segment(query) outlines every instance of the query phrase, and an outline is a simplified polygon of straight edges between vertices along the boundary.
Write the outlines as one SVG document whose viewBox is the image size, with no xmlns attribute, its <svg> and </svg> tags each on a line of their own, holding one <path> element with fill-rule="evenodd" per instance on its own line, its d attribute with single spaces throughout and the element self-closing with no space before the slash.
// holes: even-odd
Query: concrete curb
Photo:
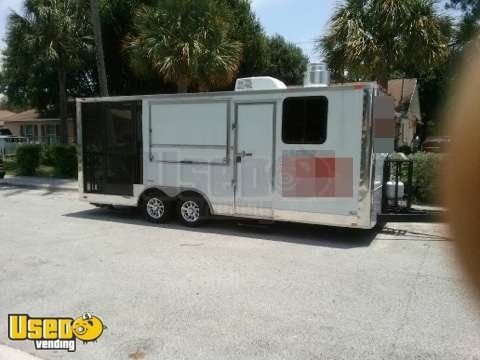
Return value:
<svg viewBox="0 0 480 360">
<path fill-rule="evenodd" d="M 37 188 L 52 190 L 71 191 L 78 191 L 78 183 L 76 180 L 68 179 L 50 178 L 36 177 L 14 176 L 6 176 L 5 178 L 0 180 L 0 185 L 5 185 L 18 187 Z"/>
<path fill-rule="evenodd" d="M 0 344 L 0 360 L 42 360 L 39 358 L 22 351 L 3 345 Z"/>
</svg>

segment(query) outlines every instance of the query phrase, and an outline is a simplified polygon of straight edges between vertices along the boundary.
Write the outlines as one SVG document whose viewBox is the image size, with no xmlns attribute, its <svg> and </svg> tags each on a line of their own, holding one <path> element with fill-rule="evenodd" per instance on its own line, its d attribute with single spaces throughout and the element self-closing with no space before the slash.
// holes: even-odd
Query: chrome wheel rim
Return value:
<svg viewBox="0 0 480 360">
<path fill-rule="evenodd" d="M 199 204 L 194 201 L 187 201 L 182 204 L 181 209 L 181 214 L 184 220 L 190 223 L 194 223 L 200 219 L 200 208 Z"/>
<path fill-rule="evenodd" d="M 157 198 L 151 198 L 147 203 L 146 209 L 149 216 L 154 219 L 157 220 L 161 219 L 165 213 L 165 205 L 163 201 Z"/>
</svg>

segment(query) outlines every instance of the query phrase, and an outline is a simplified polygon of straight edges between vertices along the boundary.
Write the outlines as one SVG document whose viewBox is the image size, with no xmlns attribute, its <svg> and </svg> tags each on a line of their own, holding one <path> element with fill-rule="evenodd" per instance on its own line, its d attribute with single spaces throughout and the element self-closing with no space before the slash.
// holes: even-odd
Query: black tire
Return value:
<svg viewBox="0 0 480 360">
<path fill-rule="evenodd" d="M 180 221 L 183 225 L 190 227 L 197 227 L 201 225 L 210 215 L 209 208 L 207 203 L 201 196 L 197 195 L 188 195 L 180 197 L 177 203 L 177 214 Z"/>
<path fill-rule="evenodd" d="M 141 209 L 143 216 L 146 220 L 150 222 L 159 224 L 164 223 L 170 218 L 172 211 L 172 202 L 170 198 L 159 192 L 157 193 L 151 193 L 143 197 L 141 204 Z"/>
</svg>

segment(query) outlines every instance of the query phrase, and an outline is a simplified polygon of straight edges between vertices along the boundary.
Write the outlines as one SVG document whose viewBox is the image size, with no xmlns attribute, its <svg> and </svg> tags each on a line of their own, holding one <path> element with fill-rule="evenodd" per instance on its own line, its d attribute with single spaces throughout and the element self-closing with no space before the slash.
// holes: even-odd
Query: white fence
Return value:
<svg viewBox="0 0 480 360">
<path fill-rule="evenodd" d="M 16 149 L 19 145 L 25 144 L 28 143 L 27 139 L 23 137 L 5 136 L 0 136 L 0 155 L 2 158 L 15 155 Z"/>
</svg>

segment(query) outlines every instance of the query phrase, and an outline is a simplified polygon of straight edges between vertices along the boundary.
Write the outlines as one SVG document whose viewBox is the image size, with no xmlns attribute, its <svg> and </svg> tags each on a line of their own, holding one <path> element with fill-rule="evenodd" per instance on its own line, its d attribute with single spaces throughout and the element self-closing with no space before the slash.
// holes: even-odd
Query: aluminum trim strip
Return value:
<svg viewBox="0 0 480 360">
<path fill-rule="evenodd" d="M 365 226 L 370 226 L 371 222 L 372 192 L 373 160 L 373 115 L 372 111 L 373 97 L 373 93 L 368 90 L 364 90 L 363 105 L 362 138 L 360 168 L 360 179 L 358 197 L 358 213 L 359 221 Z"/>
<path fill-rule="evenodd" d="M 358 216 L 343 215 L 297 211 L 289 210 L 274 210 L 274 220 L 290 222 L 311 224 L 316 225 L 334 226 L 339 227 L 358 228 L 369 229 L 371 228 L 370 224 L 366 224 L 359 222 Z"/>
<path fill-rule="evenodd" d="M 80 200 L 96 204 L 103 204 L 117 206 L 130 206 L 135 207 L 138 203 L 138 198 L 133 196 L 119 196 L 115 195 L 95 194 L 87 193 L 89 194 L 80 194 Z"/>
<path fill-rule="evenodd" d="M 218 150 L 218 149 L 222 150 L 227 148 L 227 146 L 223 145 L 197 145 L 177 144 L 151 144 L 152 149 L 153 148 L 178 148 L 183 149 L 181 148 L 188 149 L 193 149 L 191 148 L 198 149 L 214 149 Z"/>
<path fill-rule="evenodd" d="M 371 82 L 363 83 L 340 85 L 327 87 L 304 87 L 268 90 L 236 91 L 201 93 L 175 94 L 164 94 L 146 95 L 128 96 L 106 97 L 79 98 L 78 100 L 82 102 L 111 102 L 135 100 L 145 100 L 168 101 L 177 102 L 180 100 L 187 101 L 200 98 L 199 97 L 207 99 L 217 97 L 234 97 L 238 98 L 245 97 L 247 98 L 253 95 L 271 95 L 294 94 L 298 94 L 344 90 L 358 90 L 359 86 L 361 86 L 365 89 L 371 89 L 378 88 L 378 84 Z"/>
</svg>

